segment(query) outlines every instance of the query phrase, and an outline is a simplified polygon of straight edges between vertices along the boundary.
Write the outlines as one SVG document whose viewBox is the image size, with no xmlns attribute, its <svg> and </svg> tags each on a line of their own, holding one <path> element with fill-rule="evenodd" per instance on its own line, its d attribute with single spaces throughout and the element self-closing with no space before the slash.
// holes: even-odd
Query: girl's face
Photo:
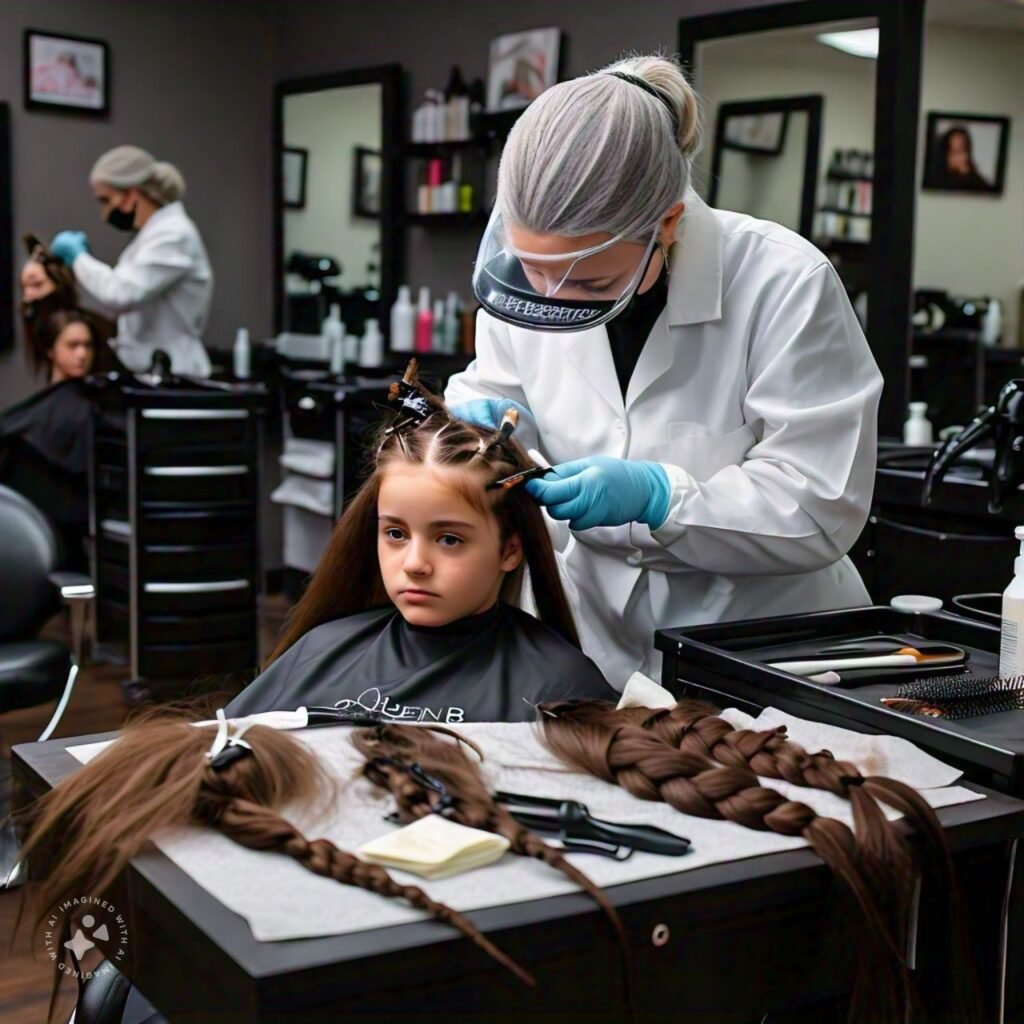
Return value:
<svg viewBox="0 0 1024 1024">
<path fill-rule="evenodd" d="M 442 626 L 463 617 L 489 610 L 497 600 L 505 574 L 515 569 L 522 561 L 522 546 L 518 535 L 501 542 L 497 519 L 490 512 L 482 513 L 464 498 L 455 484 L 483 487 L 484 477 L 463 468 L 422 466 L 398 461 L 383 469 L 378 497 L 378 559 L 385 590 L 406 621 L 414 625 Z"/>
<path fill-rule="evenodd" d="M 34 260 L 28 260 L 20 272 L 20 283 L 23 301 L 32 302 L 53 293 L 57 290 L 56 285 L 49 277 L 40 263 Z"/>
<path fill-rule="evenodd" d="M 56 383 L 67 379 L 84 377 L 91 370 L 94 354 L 93 336 L 87 325 L 79 321 L 67 325 L 60 333 L 55 343 L 48 353 L 52 368 L 51 375 L 51 382 Z"/>
</svg>

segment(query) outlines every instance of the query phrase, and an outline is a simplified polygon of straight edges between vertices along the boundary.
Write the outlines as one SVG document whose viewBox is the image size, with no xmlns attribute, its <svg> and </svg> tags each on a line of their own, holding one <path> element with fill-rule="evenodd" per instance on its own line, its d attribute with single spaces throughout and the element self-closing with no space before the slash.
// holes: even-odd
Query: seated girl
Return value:
<svg viewBox="0 0 1024 1024">
<path fill-rule="evenodd" d="M 511 427 L 494 432 L 451 418 L 438 400 L 407 380 L 401 414 L 377 441 L 374 471 L 342 516 L 306 592 L 293 611 L 266 670 L 226 708 L 229 715 L 321 705 L 376 711 L 391 719 L 414 722 L 533 721 L 535 703 L 553 698 L 615 697 L 596 665 L 582 653 L 541 510 L 522 487 L 493 485 L 531 465 L 520 447 L 508 437 Z M 524 567 L 528 565 L 538 618 L 513 606 L 521 594 Z"/>
</svg>

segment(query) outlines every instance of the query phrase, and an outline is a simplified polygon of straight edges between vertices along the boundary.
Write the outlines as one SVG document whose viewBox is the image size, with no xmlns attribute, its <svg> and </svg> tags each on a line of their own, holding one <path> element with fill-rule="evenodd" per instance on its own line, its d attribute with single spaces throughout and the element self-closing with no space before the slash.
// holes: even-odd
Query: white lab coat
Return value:
<svg viewBox="0 0 1024 1024">
<path fill-rule="evenodd" d="M 690 192 L 672 252 L 667 304 L 643 348 L 623 403 L 605 327 L 572 333 L 537 332 L 504 324 L 482 311 L 477 322 L 476 360 L 448 383 L 445 399 L 451 405 L 482 397 L 508 397 L 529 408 L 538 424 L 540 450 L 553 464 L 598 454 L 662 463 L 673 486 L 666 523 L 654 531 L 638 523 L 575 532 L 558 523 L 556 539 L 578 594 L 578 622 L 584 647 L 620 691 L 635 669 L 657 677 L 661 660 L 652 643 L 656 628 L 865 605 L 870 598 L 846 553 L 865 523 L 872 493 L 876 454 L 876 415 L 882 380 L 840 281 L 828 260 L 806 240 L 779 225 L 709 208 Z"/>
<path fill-rule="evenodd" d="M 78 282 L 94 299 L 118 315 L 115 347 L 119 359 L 129 369 L 136 372 L 149 369 L 155 349 L 162 349 L 170 356 L 173 372 L 207 377 L 212 369 L 201 339 L 212 297 L 213 275 L 200 234 L 181 202 L 172 202 L 154 212 L 112 267 L 85 252 L 74 260 L 73 269 Z"/>
</svg>

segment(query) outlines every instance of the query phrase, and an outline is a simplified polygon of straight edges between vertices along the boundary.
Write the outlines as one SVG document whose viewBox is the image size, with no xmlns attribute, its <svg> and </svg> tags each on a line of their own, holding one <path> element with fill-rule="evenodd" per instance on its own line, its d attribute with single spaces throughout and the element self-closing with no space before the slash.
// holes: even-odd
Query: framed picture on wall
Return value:
<svg viewBox="0 0 1024 1024">
<path fill-rule="evenodd" d="M 559 28 L 549 27 L 502 35 L 492 40 L 489 52 L 487 88 L 487 109 L 491 112 L 524 108 L 543 91 L 557 82 L 562 33 Z"/>
<path fill-rule="evenodd" d="M 27 109 L 56 111 L 102 116 L 109 112 L 109 51 L 106 43 L 99 40 L 27 29 L 24 34 L 24 102 Z"/>
<path fill-rule="evenodd" d="M 285 208 L 292 209 L 303 209 L 306 204 L 306 187 L 307 167 L 309 151 L 305 148 L 293 147 L 283 147 L 282 152 L 282 203 Z"/>
<path fill-rule="evenodd" d="M 1009 118 L 1002 116 L 929 112 L 927 117 L 926 138 L 926 157 L 922 188 L 932 190 L 1003 194 L 1010 124 Z"/>
<path fill-rule="evenodd" d="M 783 110 L 754 113 L 739 113 L 730 108 L 743 108 L 745 104 L 722 103 L 717 116 L 722 122 L 721 147 L 761 155 L 779 155 L 784 148 L 788 118 L 787 111 Z"/>
<path fill-rule="evenodd" d="M 357 217 L 379 219 L 381 215 L 382 152 L 358 146 L 354 150 L 352 216 Z"/>
</svg>

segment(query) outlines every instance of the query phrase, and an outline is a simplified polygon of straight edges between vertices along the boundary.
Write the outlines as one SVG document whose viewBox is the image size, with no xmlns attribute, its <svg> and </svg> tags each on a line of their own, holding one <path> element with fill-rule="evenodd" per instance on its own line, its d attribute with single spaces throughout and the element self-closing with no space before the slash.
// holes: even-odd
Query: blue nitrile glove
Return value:
<svg viewBox="0 0 1024 1024">
<path fill-rule="evenodd" d="M 509 409 L 516 409 L 519 414 L 519 420 L 513 437 L 524 449 L 537 447 L 538 434 L 535 420 L 532 415 L 524 406 L 510 399 L 475 399 L 467 402 L 450 406 L 448 410 L 453 417 L 487 428 L 496 429 L 500 426 L 503 417 Z"/>
<path fill-rule="evenodd" d="M 64 230 L 56 235 L 49 246 L 50 252 L 68 266 L 71 266 L 79 255 L 88 251 L 87 237 L 84 231 Z"/>
<path fill-rule="evenodd" d="M 483 427 L 498 428 L 505 413 L 512 408 L 518 411 L 521 423 L 524 418 L 532 422 L 532 416 L 523 406 L 513 400 L 505 399 L 476 399 L 449 407 L 449 413 L 455 418 L 473 423 Z"/>
<path fill-rule="evenodd" d="M 670 507 L 671 486 L 667 473 L 660 464 L 647 461 L 634 461 L 605 456 L 594 456 L 557 465 L 546 476 L 526 482 L 527 491 L 556 519 L 568 521 L 573 530 L 584 530 L 599 526 L 617 526 L 636 521 L 656 529 L 664 523 Z"/>
</svg>

